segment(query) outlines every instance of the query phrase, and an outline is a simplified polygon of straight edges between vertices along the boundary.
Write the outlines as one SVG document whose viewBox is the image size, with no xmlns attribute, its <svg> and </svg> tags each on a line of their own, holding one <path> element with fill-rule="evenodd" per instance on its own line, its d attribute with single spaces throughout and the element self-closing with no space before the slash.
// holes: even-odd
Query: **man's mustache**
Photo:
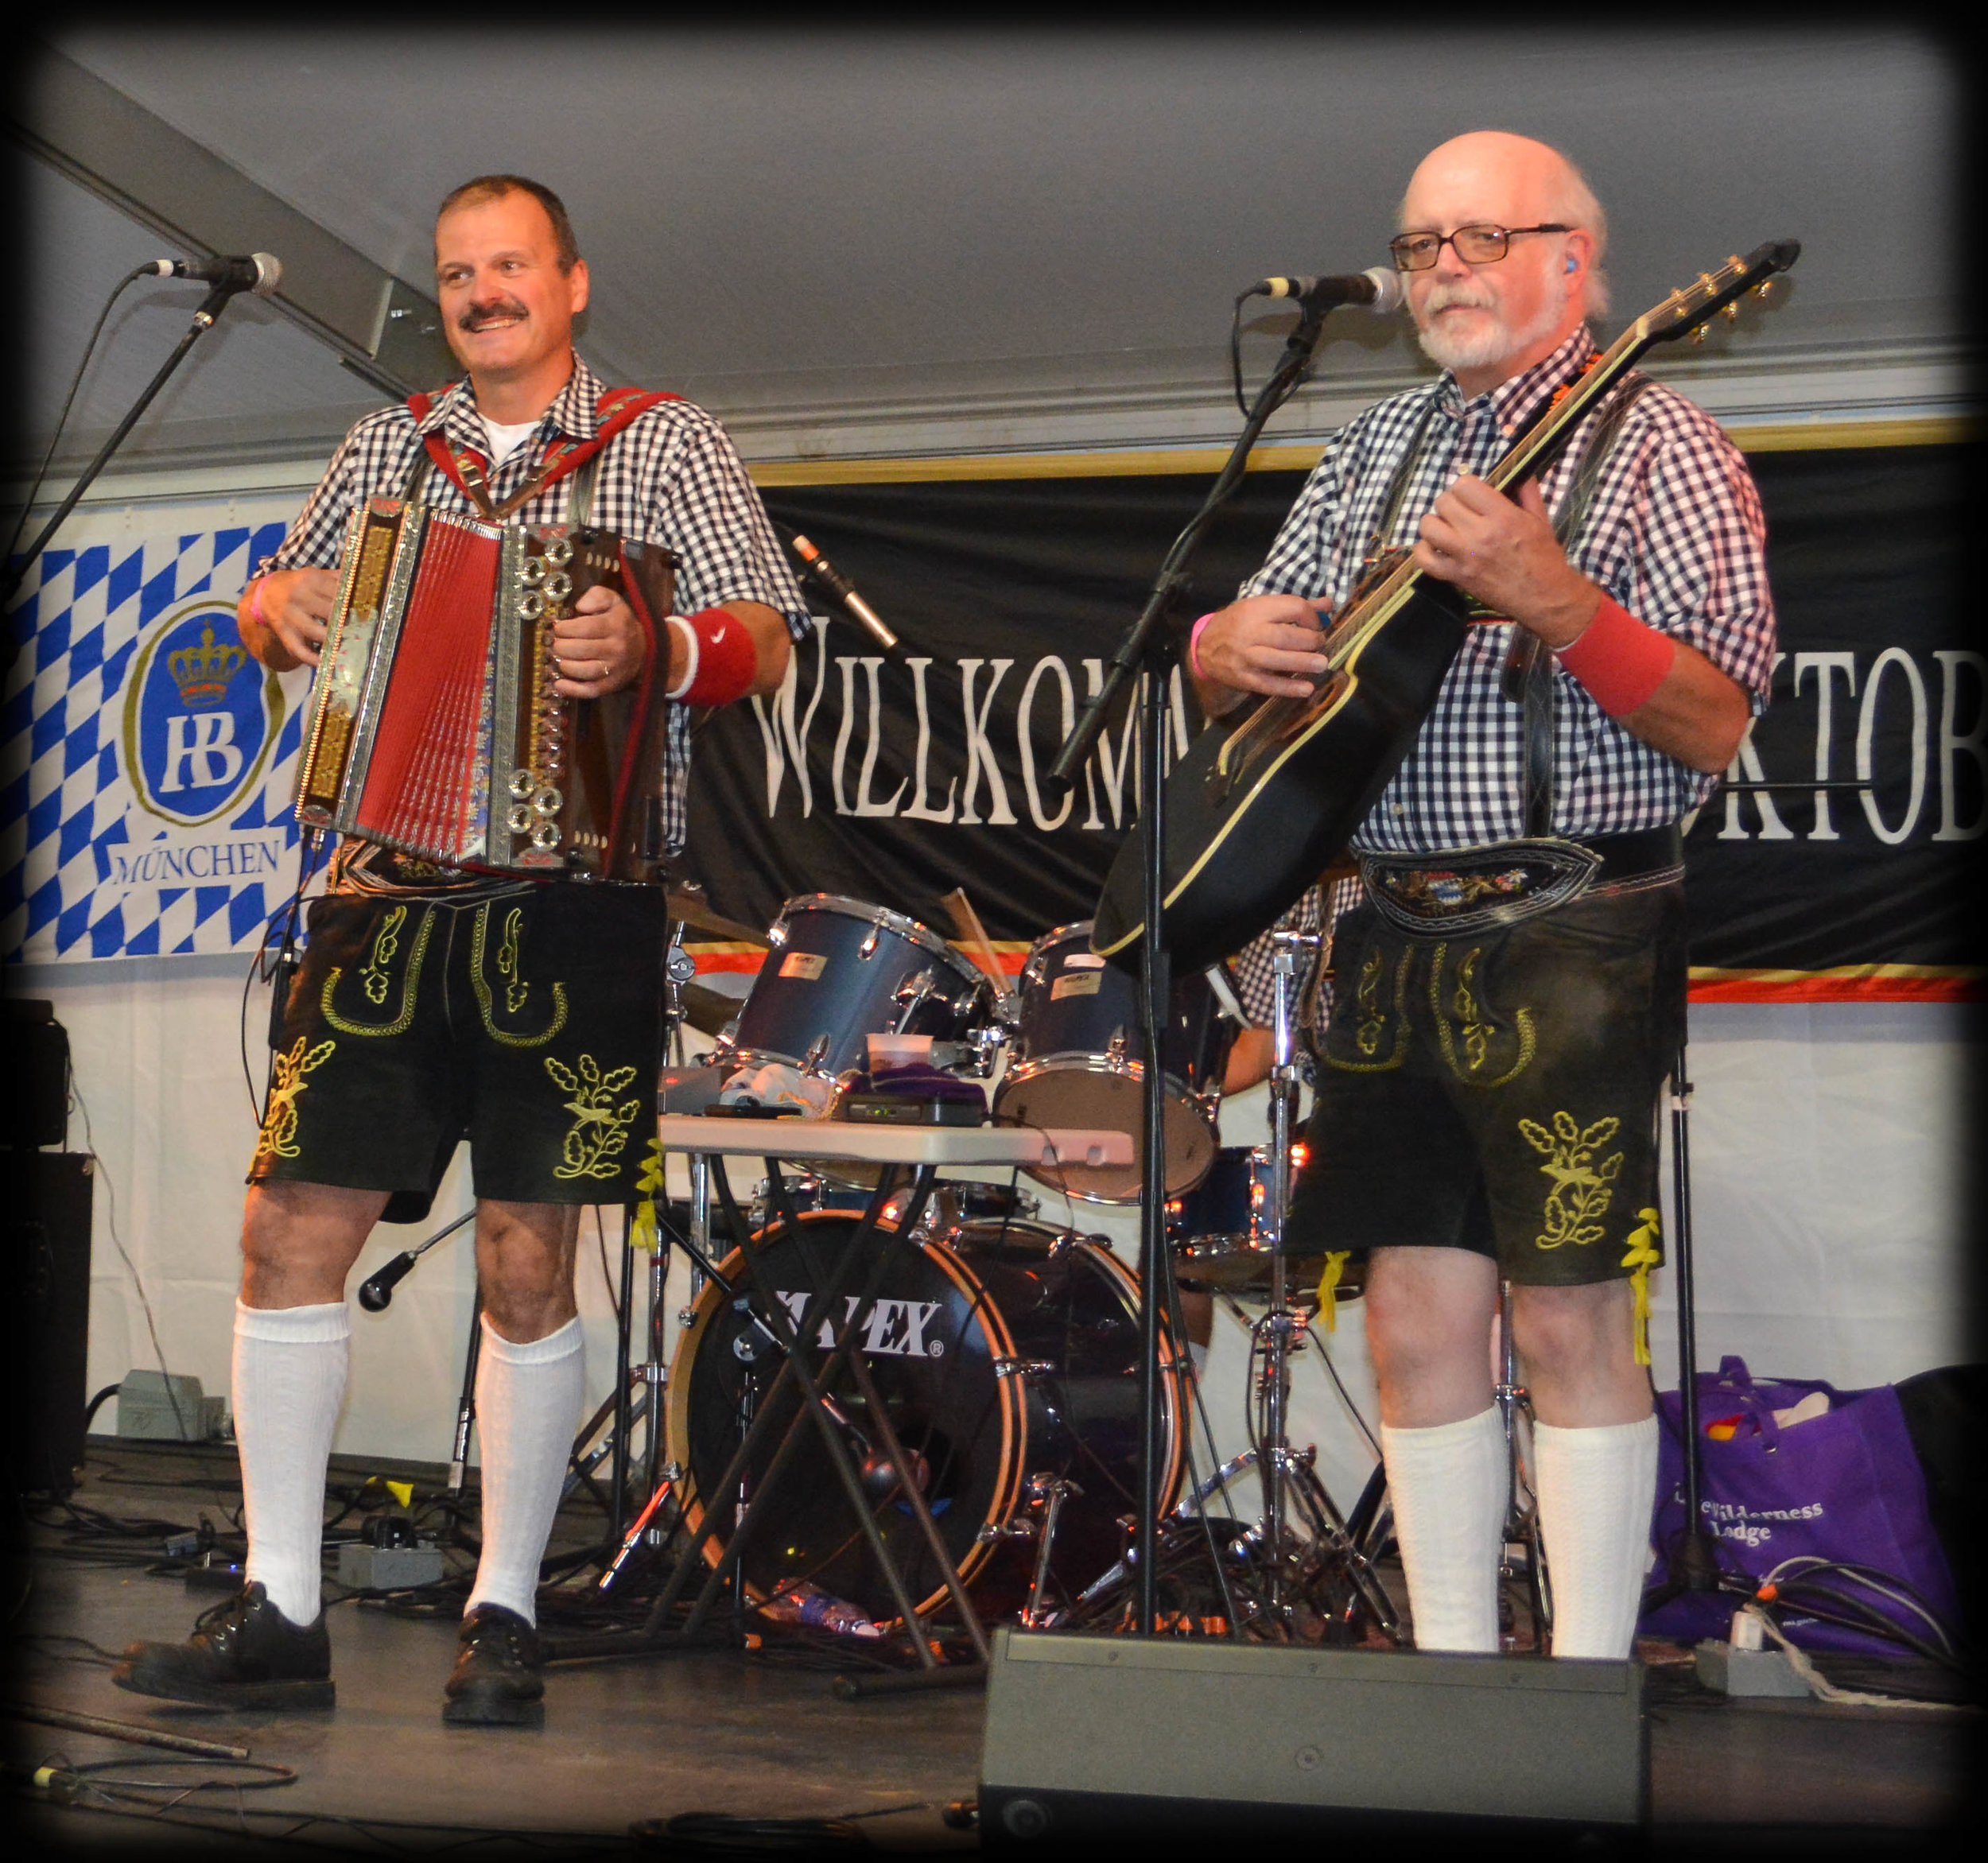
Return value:
<svg viewBox="0 0 1988 1863">
<path fill-rule="evenodd" d="M 514 301 L 507 300 L 474 305 L 468 308 L 458 319 L 459 328 L 464 331 L 473 332 L 498 320 L 508 317 L 523 318 L 529 315 L 524 306 Z"/>
<path fill-rule="evenodd" d="M 1424 314 L 1431 314 L 1449 308 L 1472 308 L 1488 310 L 1495 309 L 1495 300 L 1481 287 L 1460 284 L 1445 286 L 1439 285 L 1431 290 L 1423 305 Z"/>
</svg>

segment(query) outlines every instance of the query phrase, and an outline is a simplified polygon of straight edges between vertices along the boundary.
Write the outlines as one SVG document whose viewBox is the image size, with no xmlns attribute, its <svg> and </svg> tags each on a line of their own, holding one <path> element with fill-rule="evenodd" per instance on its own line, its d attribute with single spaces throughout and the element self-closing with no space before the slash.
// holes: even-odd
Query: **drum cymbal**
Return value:
<svg viewBox="0 0 1988 1863">
<path fill-rule="evenodd" d="M 688 885 L 672 885 L 666 889 L 668 916 L 697 930 L 710 933 L 725 941 L 750 943 L 764 949 L 769 944 L 764 931 L 720 915 L 709 906 L 701 887 Z"/>
<path fill-rule="evenodd" d="M 746 999 L 721 992 L 693 981 L 681 985 L 680 998 L 684 1019 L 691 1027 L 708 1035 L 717 1036 L 739 1015 Z"/>
</svg>

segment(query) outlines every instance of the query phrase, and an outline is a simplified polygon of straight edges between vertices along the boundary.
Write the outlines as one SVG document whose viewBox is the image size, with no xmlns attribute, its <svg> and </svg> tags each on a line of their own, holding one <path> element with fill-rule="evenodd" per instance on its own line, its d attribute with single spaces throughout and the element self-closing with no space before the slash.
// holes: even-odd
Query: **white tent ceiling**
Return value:
<svg viewBox="0 0 1988 1863">
<path fill-rule="evenodd" d="M 1181 441 L 1226 436 L 1226 328 L 1235 292 L 1271 270 L 1356 271 L 1382 257 L 1400 188 L 1420 153 L 1458 130 L 1491 123 L 1543 136 L 1579 160 L 1612 215 L 1617 309 L 1631 314 L 1727 254 L 1787 235 L 1805 246 L 1787 295 L 1687 368 L 1729 415 L 1949 404 L 1966 332 L 1958 297 L 1963 79 L 1951 49 L 1912 29 L 1371 31 L 829 33 L 401 30 L 378 17 L 340 30 L 91 29 L 55 34 L 56 49 L 376 262 L 425 290 L 433 204 L 456 181 L 486 169 L 534 173 L 568 199 L 596 280 L 584 348 L 610 377 L 687 391 L 728 420 L 750 456 Z M 128 443 L 123 462 L 311 455 L 379 397 L 267 305 L 239 300 Z M 160 241 L 72 182 L 29 162 L 24 184 L 36 258 L 29 296 L 29 378 L 15 459 L 38 453 L 104 292 Z M 160 284 L 128 293 L 80 401 L 63 455 L 86 457 L 179 336 L 197 288 Z M 1419 363 L 1398 323 L 1340 312 L 1322 351 L 1316 384 L 1272 433 L 1309 433 Z M 1276 352 L 1262 336 L 1248 352 L 1260 371 Z"/>
</svg>

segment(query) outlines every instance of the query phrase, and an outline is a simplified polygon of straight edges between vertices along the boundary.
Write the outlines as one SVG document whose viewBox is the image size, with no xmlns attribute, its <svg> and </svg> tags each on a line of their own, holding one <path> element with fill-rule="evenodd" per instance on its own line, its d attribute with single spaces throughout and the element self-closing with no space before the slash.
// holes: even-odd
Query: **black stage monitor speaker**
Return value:
<svg viewBox="0 0 1988 1863">
<path fill-rule="evenodd" d="M 1512 1849 L 1530 1857 L 1613 1854 L 1636 1849 L 1646 1818 L 1647 1741 L 1640 1664 L 1019 1632 L 1003 1628 L 992 1651 L 979 1801 L 982 1848 L 1008 1855 L 1176 1853 L 1247 1837 L 1468 1839 L 1473 1858 Z"/>
<path fill-rule="evenodd" d="M 9 1291 L 3 1332 L 6 1350 L 5 1439 L 10 1485 L 15 1492 L 70 1492 L 83 1457 L 91 1220 L 92 1159 L 87 1155 L 16 1151 L 0 1153 L 0 1253 Z"/>
</svg>

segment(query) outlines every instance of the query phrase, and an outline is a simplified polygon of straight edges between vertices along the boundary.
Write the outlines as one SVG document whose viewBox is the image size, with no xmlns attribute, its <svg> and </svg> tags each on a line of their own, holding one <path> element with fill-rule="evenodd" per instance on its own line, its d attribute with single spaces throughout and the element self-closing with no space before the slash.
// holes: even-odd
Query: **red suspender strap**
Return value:
<svg viewBox="0 0 1988 1863">
<path fill-rule="evenodd" d="M 619 388 L 603 390 L 596 406 L 596 431 L 587 441 L 557 441 L 544 454 L 538 472 L 522 490 L 506 500 L 502 508 L 493 507 L 487 492 L 487 463 L 472 448 L 452 449 L 438 429 L 423 437 L 425 447 L 433 463 L 483 515 L 495 522 L 507 518 L 551 484 L 589 460 L 638 416 L 662 402 L 684 398 L 670 393 Z M 418 428 L 433 409 L 433 397 L 419 393 L 410 397 L 406 404 Z"/>
</svg>

